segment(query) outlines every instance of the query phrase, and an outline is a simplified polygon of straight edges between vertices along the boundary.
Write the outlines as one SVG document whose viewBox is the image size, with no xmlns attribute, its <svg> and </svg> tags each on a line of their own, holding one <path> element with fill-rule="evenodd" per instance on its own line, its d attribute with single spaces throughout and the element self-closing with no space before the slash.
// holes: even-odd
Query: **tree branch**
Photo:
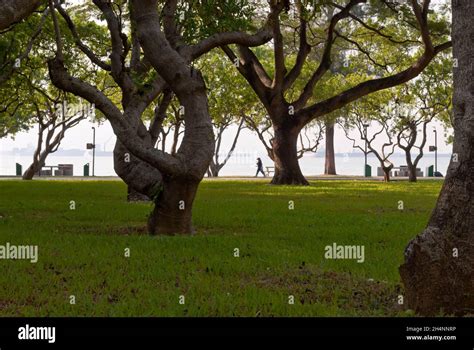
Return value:
<svg viewBox="0 0 474 350">
<path fill-rule="evenodd" d="M 47 62 L 48 64 L 51 80 L 55 86 L 67 92 L 69 92 L 81 97 L 93 104 L 104 114 L 111 123 L 114 133 L 127 149 L 139 158 L 167 174 L 174 174 L 181 173 L 183 169 L 181 163 L 173 157 L 165 153 L 145 145 L 138 135 L 136 129 L 125 119 L 120 111 L 103 93 L 93 86 L 89 84 L 71 76 L 65 68 L 62 61 L 56 58 Z"/>
<path fill-rule="evenodd" d="M 284 91 L 288 90 L 292 86 L 296 80 L 300 75 L 305 62 L 308 56 L 311 51 L 311 47 L 307 41 L 307 22 L 304 17 L 302 3 L 301 5 L 301 0 L 297 0 L 297 10 L 300 18 L 299 37 L 299 47 L 297 56 L 295 64 L 285 78 L 283 86 Z"/>
<path fill-rule="evenodd" d="M 359 84 L 337 95 L 323 101 L 314 104 L 302 110 L 298 113 L 304 124 L 306 124 L 310 121 L 340 108 L 362 97 L 378 91 L 393 87 L 407 82 L 420 74 L 438 53 L 453 46 L 451 42 L 447 42 L 435 47 L 433 51 L 428 50 L 413 64 L 408 68 L 396 74 L 387 77 L 369 80 Z"/>
<path fill-rule="evenodd" d="M 357 4 L 366 2 L 366 0 L 351 0 L 342 10 L 333 16 L 328 27 L 326 40 L 322 58 L 318 67 L 309 80 L 303 90 L 300 96 L 294 104 L 295 110 L 298 110 L 304 107 L 313 95 L 313 90 L 317 83 L 324 75 L 331 66 L 331 52 L 334 40 L 334 33 L 338 22 L 345 18 L 349 17 L 351 9 Z"/>
<path fill-rule="evenodd" d="M 93 53 L 91 49 L 86 45 L 82 41 L 79 36 L 77 29 L 74 23 L 68 14 L 60 4 L 57 4 L 56 7 L 58 11 L 61 15 L 65 21 L 74 39 L 76 45 L 90 60 L 90 61 L 106 71 L 111 71 L 111 66 L 103 61 Z"/>
</svg>

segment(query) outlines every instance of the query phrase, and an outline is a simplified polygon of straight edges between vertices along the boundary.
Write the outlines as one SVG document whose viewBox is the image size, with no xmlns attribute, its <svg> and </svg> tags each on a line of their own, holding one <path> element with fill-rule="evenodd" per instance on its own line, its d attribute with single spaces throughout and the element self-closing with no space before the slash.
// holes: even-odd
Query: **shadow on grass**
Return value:
<svg viewBox="0 0 474 350">
<path fill-rule="evenodd" d="M 397 301 L 402 292 L 402 286 L 398 284 L 394 285 L 386 282 L 360 278 L 344 272 L 324 271 L 313 266 L 306 266 L 303 262 L 298 269 L 288 270 L 278 276 L 271 274 L 261 275 L 257 282 L 258 287 L 274 291 L 285 291 L 289 295 L 294 295 L 295 304 L 308 305 L 316 304 L 331 305 L 339 311 L 341 316 L 353 314 L 356 309 L 358 315 L 401 316 L 405 309 Z"/>
</svg>

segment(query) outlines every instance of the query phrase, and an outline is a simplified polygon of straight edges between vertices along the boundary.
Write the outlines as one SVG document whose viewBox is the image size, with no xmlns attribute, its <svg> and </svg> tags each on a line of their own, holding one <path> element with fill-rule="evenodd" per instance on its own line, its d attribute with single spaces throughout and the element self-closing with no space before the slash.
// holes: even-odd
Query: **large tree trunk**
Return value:
<svg viewBox="0 0 474 350">
<path fill-rule="evenodd" d="M 185 177 L 169 179 L 164 182 L 162 190 L 155 199 L 155 206 L 153 212 L 150 214 L 148 222 L 148 230 L 150 234 L 162 234 L 169 235 L 190 233 L 194 233 L 194 229 L 192 225 L 192 208 L 195 196 L 200 182 Z"/>
<path fill-rule="evenodd" d="M 40 164 L 40 157 L 42 157 L 41 151 L 43 142 L 43 132 L 44 130 L 40 123 L 39 128 L 37 144 L 33 157 L 33 161 L 31 164 L 23 174 L 22 179 L 25 180 L 32 180 L 36 172 L 38 172 L 44 166 L 45 156 L 42 164 Z"/>
<path fill-rule="evenodd" d="M 297 142 L 300 129 L 286 124 L 281 125 L 274 125 L 274 137 L 272 141 L 273 153 L 275 165 L 275 173 L 271 183 L 275 185 L 310 185 L 302 173 L 299 165 L 297 153 Z"/>
<path fill-rule="evenodd" d="M 214 140 L 209 114 L 206 121 L 202 116 L 194 118 L 195 128 L 189 121 L 190 129 L 186 130 L 182 144 L 177 154 L 187 160 L 188 172 L 181 175 L 169 176 L 163 176 L 156 168 L 133 155 L 118 139 L 114 151 L 114 167 L 116 172 L 129 187 L 133 191 L 153 200 L 155 207 L 149 217 L 148 224 L 148 232 L 153 235 L 162 234 L 168 235 L 175 234 L 191 234 L 195 232 L 192 226 L 192 207 L 198 186 L 208 167 L 213 154 Z M 201 92 L 188 96 L 189 100 L 182 99 L 183 106 L 191 106 L 185 110 L 196 111 L 197 115 L 207 112 L 207 101 L 204 88 Z M 153 141 L 149 134 L 141 123 L 137 131 L 138 136 L 152 148 Z M 187 112 L 187 118 L 193 118 L 193 112 Z M 200 142 L 201 146 L 196 150 L 196 142 Z"/>
<path fill-rule="evenodd" d="M 405 262 L 399 269 L 405 289 L 405 298 L 408 307 L 423 315 L 435 315 L 440 313 L 461 315 L 473 313 L 474 307 L 474 177 L 474 93 L 473 84 L 474 66 L 471 61 L 474 56 L 474 47 L 470 38 L 474 37 L 474 26 L 472 20 L 474 16 L 474 7 L 469 0 L 453 2 L 453 30 L 454 56 L 458 61 L 458 67 L 454 69 L 454 92 L 453 107 L 455 136 L 453 151 L 458 156 L 451 161 L 446 179 L 436 206 L 425 230 L 411 241 L 405 251 Z"/>
<path fill-rule="evenodd" d="M 334 137 L 335 123 L 331 122 L 326 124 L 325 133 L 326 134 L 325 141 L 325 166 L 324 175 L 336 175 L 335 153 L 334 150 Z"/>
<path fill-rule="evenodd" d="M 137 201 L 141 198 L 151 199 L 155 202 L 155 206 L 148 219 L 148 232 L 153 235 L 162 234 L 168 235 L 177 234 L 195 233 L 192 224 L 192 206 L 199 182 L 182 177 L 172 178 L 164 180 L 160 172 L 145 162 L 134 156 L 118 141 L 114 150 L 114 165 L 116 173 L 121 177 L 128 186 L 129 192 L 129 201 L 132 194 Z"/>
</svg>

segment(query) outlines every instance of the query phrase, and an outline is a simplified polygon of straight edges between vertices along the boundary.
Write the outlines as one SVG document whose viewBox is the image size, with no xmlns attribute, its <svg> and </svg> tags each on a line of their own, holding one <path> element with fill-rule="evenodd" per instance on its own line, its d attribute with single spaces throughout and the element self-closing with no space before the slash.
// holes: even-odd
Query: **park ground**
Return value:
<svg viewBox="0 0 474 350">
<path fill-rule="evenodd" d="M 17 260 L 0 260 L 0 316 L 407 316 L 413 314 L 397 302 L 403 293 L 398 272 L 406 245 L 426 224 L 441 187 L 441 181 L 406 182 L 354 181 L 345 180 L 312 181 L 310 187 L 272 186 L 265 181 L 204 181 L 200 187 L 194 209 L 194 223 L 198 233 L 192 236 L 148 236 L 145 228 L 146 218 L 151 209 L 150 203 L 129 203 L 125 202 L 126 186 L 118 181 L 0 181 L 0 244 L 39 245 L 39 259 L 37 263 Z M 365 261 L 324 259 L 325 246 L 334 244 L 365 246 Z M 294 305 L 289 304 L 290 296 L 294 296 Z M 184 305 L 180 303 L 180 296 L 185 296 Z M 75 201 L 75 210 L 71 210 L 71 201 Z M 75 296 L 75 304 L 70 304 L 71 296 Z M 131 257 L 124 256 L 128 247 Z M 236 247 L 240 256 L 235 258 Z"/>
</svg>

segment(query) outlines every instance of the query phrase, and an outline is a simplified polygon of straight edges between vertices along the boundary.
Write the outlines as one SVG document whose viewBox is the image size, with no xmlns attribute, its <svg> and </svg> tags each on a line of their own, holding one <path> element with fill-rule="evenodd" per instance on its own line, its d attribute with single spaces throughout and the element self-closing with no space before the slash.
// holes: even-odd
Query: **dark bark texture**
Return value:
<svg viewBox="0 0 474 350">
<path fill-rule="evenodd" d="M 417 182 L 416 166 L 413 162 L 411 158 L 411 156 L 408 152 L 408 154 L 406 154 L 407 167 L 408 167 L 409 182 Z"/>
<path fill-rule="evenodd" d="M 384 182 L 390 182 L 391 178 L 390 177 L 390 173 L 393 168 L 393 165 L 387 166 L 386 167 L 383 163 L 381 166 L 384 173 Z"/>
<path fill-rule="evenodd" d="M 161 190 L 155 199 L 155 207 L 148 220 L 148 229 L 151 234 L 178 234 L 195 233 L 192 223 L 192 207 L 199 183 L 196 179 L 183 177 L 184 178 L 177 178 L 165 179 Z"/>
<path fill-rule="evenodd" d="M 3 30 L 27 17 L 44 1 L 40 0 L 0 0 L 0 30 Z"/>
<path fill-rule="evenodd" d="M 426 229 L 411 241 L 405 251 L 405 262 L 399 269 L 405 289 L 407 306 L 422 315 L 435 315 L 441 313 L 461 315 L 473 314 L 474 310 L 474 143 L 474 69 L 473 59 L 474 49 L 472 42 L 474 35 L 474 7 L 470 0 L 453 1 L 453 32 L 454 56 L 458 61 L 458 67 L 454 69 L 454 123 L 455 137 L 453 152 L 458 157 L 453 157 L 449 167 L 447 176 L 437 203 Z"/>
<path fill-rule="evenodd" d="M 274 126 L 274 137 L 272 141 L 273 154 L 275 165 L 275 173 L 271 183 L 275 185 L 310 185 L 302 173 L 299 165 L 297 153 L 297 142 L 300 131 L 300 128 L 290 125 L 285 124 Z"/>
</svg>

